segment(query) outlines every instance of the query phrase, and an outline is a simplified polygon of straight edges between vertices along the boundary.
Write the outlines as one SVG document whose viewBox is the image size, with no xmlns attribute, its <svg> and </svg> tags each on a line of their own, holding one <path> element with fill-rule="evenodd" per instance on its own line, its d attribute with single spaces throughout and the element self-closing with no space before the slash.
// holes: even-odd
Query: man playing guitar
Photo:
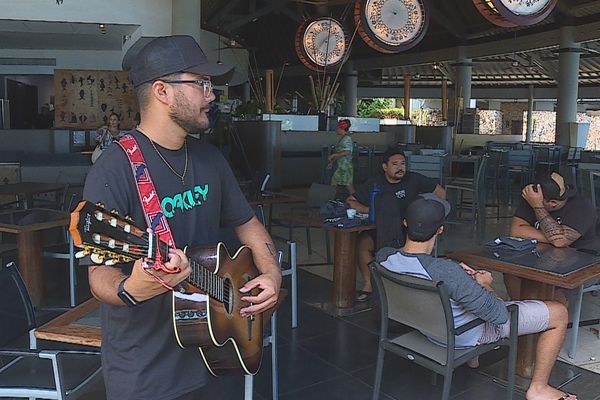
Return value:
<svg viewBox="0 0 600 400">
<path fill-rule="evenodd" d="M 153 260 L 139 259 L 133 263 L 116 266 L 94 265 L 89 267 L 89 283 L 93 295 L 101 301 L 102 345 L 103 370 L 108 399 L 203 399 L 210 391 L 210 378 L 197 349 L 179 347 L 173 331 L 171 288 L 184 281 L 190 273 L 190 263 L 182 247 L 215 244 L 220 240 L 220 227 L 233 228 L 240 242 L 250 247 L 260 274 L 240 288 L 241 300 L 247 304 L 239 312 L 242 317 L 258 314 L 276 304 L 281 280 L 280 270 L 275 258 L 275 248 L 272 240 L 247 203 L 230 168 L 218 149 L 203 141 L 190 137 L 189 133 L 201 133 L 208 125 L 207 112 L 214 97 L 211 85 L 227 83 L 234 69 L 230 66 L 210 63 L 194 39 L 188 36 L 157 37 L 140 50 L 133 63 L 130 74 L 140 109 L 141 124 L 130 133 L 143 156 L 147 168 L 137 168 L 135 180 L 130 162 L 122 146 L 111 146 L 100 157 L 87 176 L 84 192 L 85 199 L 131 217 L 138 226 L 144 226 L 146 220 L 141 198 L 148 202 L 156 198 L 176 244 L 158 268 L 148 268 Z M 150 175 L 157 191 L 140 195 L 137 180 L 141 180 Z"/>
</svg>

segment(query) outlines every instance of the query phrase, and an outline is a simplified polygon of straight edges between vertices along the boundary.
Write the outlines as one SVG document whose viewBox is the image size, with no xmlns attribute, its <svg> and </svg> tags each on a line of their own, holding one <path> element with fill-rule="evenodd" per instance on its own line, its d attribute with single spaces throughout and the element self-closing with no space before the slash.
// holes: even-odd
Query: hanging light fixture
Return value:
<svg viewBox="0 0 600 400">
<path fill-rule="evenodd" d="M 56 0 L 56 4 L 59 5 L 61 5 L 63 2 L 63 0 Z"/>
</svg>

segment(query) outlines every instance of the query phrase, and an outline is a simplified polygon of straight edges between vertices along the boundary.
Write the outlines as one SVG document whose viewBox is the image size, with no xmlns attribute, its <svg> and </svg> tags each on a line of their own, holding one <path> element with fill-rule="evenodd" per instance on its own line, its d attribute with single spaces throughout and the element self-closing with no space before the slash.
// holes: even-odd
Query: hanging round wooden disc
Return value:
<svg viewBox="0 0 600 400">
<path fill-rule="evenodd" d="M 511 27 L 533 25 L 545 19 L 553 10 L 558 0 L 473 0 L 474 5 L 483 17 L 494 24 L 501 27 Z"/>
<path fill-rule="evenodd" d="M 333 18 L 327 17 L 320 17 L 313 19 L 307 20 L 298 27 L 295 36 L 295 47 L 296 53 L 303 65 L 312 70 L 321 71 L 330 67 L 335 67 L 344 61 L 349 42 L 348 37 L 341 22 Z"/>
<path fill-rule="evenodd" d="M 383 53 L 398 53 L 410 49 L 419 43 L 425 35 L 428 26 L 429 16 L 426 0 L 356 0 L 354 11 L 355 22 L 358 27 L 358 32 L 362 39 L 372 48 Z"/>
</svg>

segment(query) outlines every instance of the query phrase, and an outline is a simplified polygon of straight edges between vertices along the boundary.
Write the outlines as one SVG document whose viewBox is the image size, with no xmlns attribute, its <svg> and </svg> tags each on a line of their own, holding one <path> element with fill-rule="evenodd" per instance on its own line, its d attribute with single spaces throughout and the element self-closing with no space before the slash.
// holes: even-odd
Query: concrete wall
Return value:
<svg viewBox="0 0 600 400">
<path fill-rule="evenodd" d="M 130 35 L 132 39 L 125 41 L 121 49 L 109 50 L 102 50 L 20 49 L 2 49 L 2 57 L 11 58 L 42 58 L 55 60 L 56 65 L 0 65 L 0 74 L 26 74 L 52 75 L 55 69 L 76 69 L 121 70 L 123 58 L 127 52 L 139 39 L 170 35 L 173 31 L 173 26 L 177 23 L 177 16 L 173 17 L 173 0 L 129 0 L 125 1 L 109 0 L 69 0 L 61 5 L 52 0 L 22 0 L 16 1 L 0 0 L 3 19 L 13 20 L 59 22 L 118 24 L 140 26 Z M 221 49 L 219 54 L 219 47 L 225 47 L 217 35 L 211 32 L 201 31 L 199 42 L 209 59 L 235 65 L 237 70 L 247 77 L 248 51 L 243 49 Z M 64 28 L 68 31 L 69 25 L 65 24 Z M 56 25 L 48 29 L 57 30 Z M 199 25 L 201 16 L 197 15 Z M 20 26 L 15 30 L 22 30 Z"/>
<path fill-rule="evenodd" d="M 524 131 L 523 130 L 523 124 L 524 118 L 523 113 L 527 111 L 528 107 L 527 103 L 519 102 L 515 103 L 502 103 L 501 108 L 503 115 L 503 120 L 502 135 L 509 135 Z"/>
<path fill-rule="evenodd" d="M 129 0 L 125 1 L 117 0 L 68 0 L 58 6 L 54 0 L 2 0 L 0 4 L 2 8 L 2 19 L 41 21 L 77 22 L 115 24 L 130 24 L 143 26 L 143 36 L 160 36 L 170 34 L 171 28 L 172 0 Z"/>
</svg>

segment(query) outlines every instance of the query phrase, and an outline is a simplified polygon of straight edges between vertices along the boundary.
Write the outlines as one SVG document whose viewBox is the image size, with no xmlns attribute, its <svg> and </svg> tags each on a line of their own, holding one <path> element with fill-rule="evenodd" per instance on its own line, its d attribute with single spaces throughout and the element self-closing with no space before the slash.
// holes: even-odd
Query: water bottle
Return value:
<svg viewBox="0 0 600 400">
<path fill-rule="evenodd" d="M 380 190 L 380 189 L 377 183 L 374 183 L 372 188 L 370 192 L 369 202 L 369 206 L 368 221 L 371 223 L 375 223 L 376 216 L 375 207 L 375 199 L 378 194 L 379 194 Z"/>
</svg>

